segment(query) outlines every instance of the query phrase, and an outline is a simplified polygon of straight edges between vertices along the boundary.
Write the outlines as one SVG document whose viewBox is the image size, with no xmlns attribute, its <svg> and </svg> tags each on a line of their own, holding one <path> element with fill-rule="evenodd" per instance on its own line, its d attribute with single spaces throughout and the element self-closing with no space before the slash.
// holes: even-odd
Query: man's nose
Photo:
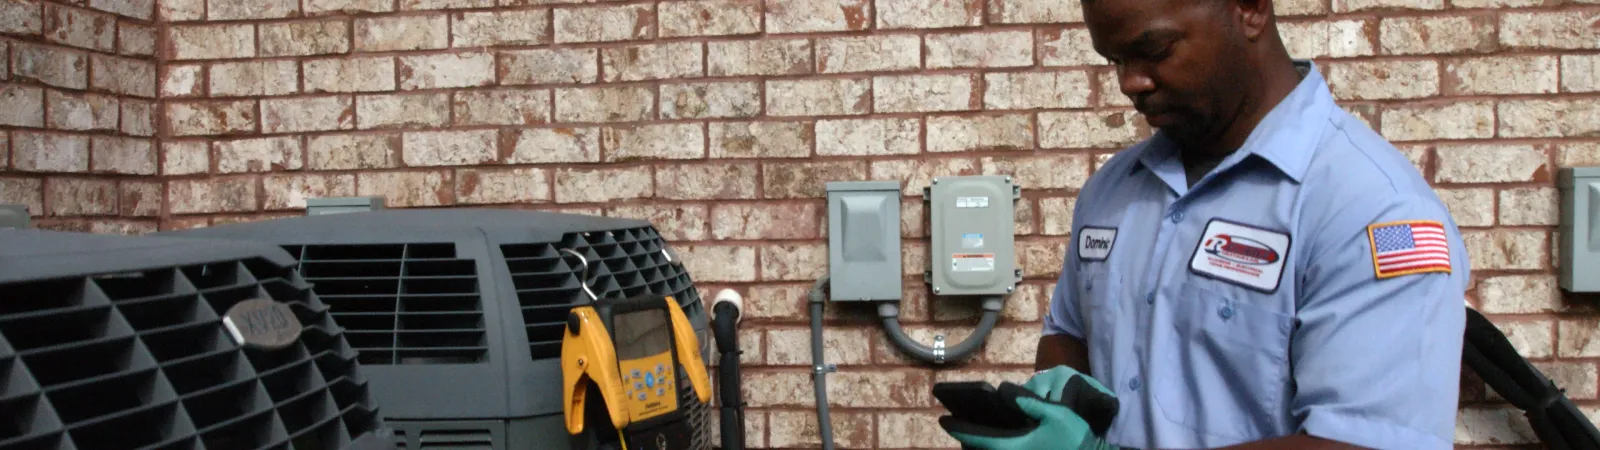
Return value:
<svg viewBox="0 0 1600 450">
<path fill-rule="evenodd" d="M 1119 88 L 1124 95 L 1131 97 L 1136 97 L 1142 94 L 1148 93 L 1154 89 L 1154 84 L 1153 79 L 1142 70 L 1138 70 L 1127 66 L 1119 66 L 1118 69 Z"/>
</svg>

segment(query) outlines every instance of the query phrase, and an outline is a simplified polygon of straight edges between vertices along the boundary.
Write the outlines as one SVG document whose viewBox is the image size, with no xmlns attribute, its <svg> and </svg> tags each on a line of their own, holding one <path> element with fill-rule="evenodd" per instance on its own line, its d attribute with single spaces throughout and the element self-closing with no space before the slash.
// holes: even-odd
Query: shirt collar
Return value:
<svg viewBox="0 0 1600 450">
<path fill-rule="evenodd" d="M 1332 109 L 1337 107 L 1325 80 L 1315 64 L 1308 60 L 1294 60 L 1295 66 L 1304 75 L 1298 85 L 1267 114 L 1251 133 L 1237 153 L 1227 158 L 1220 168 L 1235 163 L 1244 156 L 1254 155 L 1270 163 L 1296 182 L 1302 181 L 1312 160 L 1315 147 L 1313 143 L 1326 125 Z M 1177 156 L 1176 145 L 1158 130 L 1141 153 L 1134 170 L 1147 169 L 1152 170 L 1167 160 Z"/>
</svg>

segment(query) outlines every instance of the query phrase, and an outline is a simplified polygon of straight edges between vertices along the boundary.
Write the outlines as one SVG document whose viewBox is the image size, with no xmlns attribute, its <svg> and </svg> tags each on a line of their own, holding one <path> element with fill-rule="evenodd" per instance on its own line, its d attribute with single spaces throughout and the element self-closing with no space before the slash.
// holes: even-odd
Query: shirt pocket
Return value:
<svg viewBox="0 0 1600 450">
<path fill-rule="evenodd" d="M 1119 306 L 1117 300 L 1120 290 L 1120 279 L 1108 269 L 1100 268 L 1080 272 L 1080 285 L 1078 291 L 1081 309 L 1086 320 L 1086 338 L 1090 348 L 1112 348 L 1111 342 L 1117 322 Z"/>
<path fill-rule="evenodd" d="M 1176 301 L 1170 303 L 1170 324 L 1155 333 L 1158 356 L 1156 365 L 1153 396 L 1167 419 L 1212 436 L 1240 439 L 1257 437 L 1282 432 L 1285 409 L 1283 398 L 1288 390 L 1291 316 L 1219 293 L 1192 281 L 1184 284 Z"/>
</svg>

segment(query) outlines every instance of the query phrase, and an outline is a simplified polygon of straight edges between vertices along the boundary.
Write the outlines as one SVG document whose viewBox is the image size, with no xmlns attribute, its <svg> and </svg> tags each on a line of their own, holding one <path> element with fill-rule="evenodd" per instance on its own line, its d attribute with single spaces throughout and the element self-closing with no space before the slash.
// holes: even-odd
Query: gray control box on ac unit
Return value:
<svg viewBox="0 0 1600 450">
<path fill-rule="evenodd" d="M 1559 285 L 1561 289 L 1571 292 L 1587 293 L 1600 292 L 1600 167 L 1561 168 L 1559 175 L 1560 208 L 1559 247 Z"/>
</svg>

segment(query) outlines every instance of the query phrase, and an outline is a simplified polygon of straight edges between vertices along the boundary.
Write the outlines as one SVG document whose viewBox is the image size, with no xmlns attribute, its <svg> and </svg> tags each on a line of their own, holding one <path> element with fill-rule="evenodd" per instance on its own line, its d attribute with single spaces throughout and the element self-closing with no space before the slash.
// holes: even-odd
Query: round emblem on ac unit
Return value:
<svg viewBox="0 0 1600 450">
<path fill-rule="evenodd" d="M 248 347 L 266 350 L 277 350 L 287 347 L 300 338 L 303 327 L 288 304 L 258 298 L 244 301 L 231 306 L 223 318 L 224 324 L 237 344 Z"/>
</svg>

